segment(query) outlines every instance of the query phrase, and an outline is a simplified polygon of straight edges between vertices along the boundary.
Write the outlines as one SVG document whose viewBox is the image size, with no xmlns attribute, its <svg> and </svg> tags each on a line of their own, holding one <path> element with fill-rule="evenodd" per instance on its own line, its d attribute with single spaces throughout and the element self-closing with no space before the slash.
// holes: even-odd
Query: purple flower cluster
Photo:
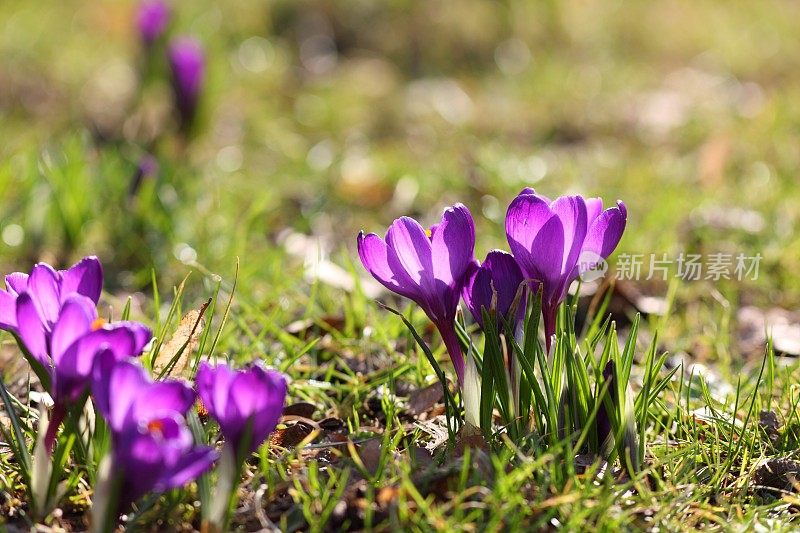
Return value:
<svg viewBox="0 0 800 533">
<path fill-rule="evenodd" d="M 54 401 L 51 420 L 44 438 L 48 451 L 52 451 L 58 429 L 70 409 L 81 409 L 89 392 L 108 425 L 111 435 L 114 485 L 120 487 L 118 500 L 110 510 L 120 510 L 149 491 L 160 492 L 184 485 L 209 469 L 219 454 L 212 448 L 196 444 L 184 416 L 199 396 L 211 415 L 217 419 L 228 446 L 232 446 L 242 460 L 262 443 L 275 428 L 282 413 L 288 385 L 283 375 L 256 364 L 238 372 L 223 364 L 213 367 L 203 362 L 196 377 L 197 393 L 188 383 L 173 379 L 153 381 L 137 359 L 153 335 L 148 328 L 136 322 L 118 322 L 110 324 L 98 317 L 97 308 L 103 285 L 103 270 L 97 257 L 87 257 L 67 270 L 59 271 L 44 263 L 36 264 L 30 274 L 12 273 L 5 277 L 6 289 L 0 291 L 0 327 L 14 334 L 21 349 Z"/>
<path fill-rule="evenodd" d="M 141 324 L 133 322 L 107 323 L 98 317 L 96 306 L 102 289 L 103 277 L 101 264 L 96 257 L 87 257 L 67 270 L 59 271 L 44 263 L 36 264 L 29 274 L 13 273 L 6 276 L 6 290 L 0 292 L 0 328 L 10 331 L 15 335 L 23 351 L 54 403 L 53 414 L 45 441 L 48 449 L 52 449 L 58 427 L 69 408 L 77 404 L 88 391 L 94 364 L 99 354 L 106 353 L 120 361 L 140 354 L 151 337 L 151 331 Z"/>
<path fill-rule="evenodd" d="M 441 222 L 427 232 L 413 219 L 403 216 L 391 225 L 384 239 L 373 233 L 366 235 L 362 232 L 358 237 L 359 256 L 366 269 L 388 289 L 417 303 L 425 312 L 440 332 L 456 371 L 459 383 L 463 383 L 464 359 L 455 330 L 456 309 L 461 296 L 477 322 L 483 327 L 482 309 L 502 315 L 519 325 L 525 316 L 525 291 L 542 289 L 542 312 L 548 351 L 554 333 L 557 310 L 567 293 L 569 286 L 580 274 L 579 261 L 583 253 L 602 261 L 614 251 L 625 229 L 628 212 L 622 202 L 604 211 L 601 199 L 566 196 L 552 200 L 526 187 L 509 205 L 505 221 L 506 233 L 511 253 L 498 250 L 491 251 L 481 265 L 474 257 L 475 231 L 471 214 L 465 206 L 458 204 L 445 210 Z M 507 317 L 515 300 L 519 301 L 515 317 Z"/>
</svg>

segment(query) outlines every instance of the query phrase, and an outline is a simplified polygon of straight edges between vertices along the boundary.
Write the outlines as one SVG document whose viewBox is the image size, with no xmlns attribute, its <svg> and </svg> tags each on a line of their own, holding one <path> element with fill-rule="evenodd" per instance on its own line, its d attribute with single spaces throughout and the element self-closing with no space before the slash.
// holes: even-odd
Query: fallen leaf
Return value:
<svg viewBox="0 0 800 533">
<path fill-rule="evenodd" d="M 293 404 L 286 406 L 283 411 L 283 416 L 297 416 L 311 419 L 313 415 L 316 410 L 316 406 L 310 403 L 306 402 L 298 402 Z"/>
<path fill-rule="evenodd" d="M 698 159 L 698 171 L 700 182 L 704 187 L 711 188 L 717 187 L 724 181 L 725 171 L 729 161 L 731 152 L 731 143 L 730 138 L 726 135 L 718 135 L 710 139 L 701 147 Z"/>
<path fill-rule="evenodd" d="M 771 335 L 775 352 L 780 355 L 795 357 L 800 357 L 800 318 L 797 314 L 777 307 L 766 310 L 753 306 L 743 306 L 737 313 L 737 337 L 740 350 L 743 354 L 751 356 L 759 356 L 763 355 L 767 340 L 767 335 Z"/>
<path fill-rule="evenodd" d="M 274 432 L 270 439 L 270 445 L 286 448 L 296 447 L 301 442 L 310 434 L 311 434 L 314 428 L 308 424 L 302 422 L 298 422 L 285 428 L 279 429 Z"/>
<path fill-rule="evenodd" d="M 762 462 L 757 469 L 752 479 L 752 483 L 758 492 L 775 495 L 780 491 L 800 492 L 800 462 L 786 458 L 770 458 Z"/>
<path fill-rule="evenodd" d="M 358 455 L 365 469 L 373 476 L 377 473 L 380 467 L 382 444 L 380 439 L 376 438 L 362 443 L 357 446 Z"/>
<path fill-rule="evenodd" d="M 776 442 L 780 435 L 779 430 L 781 426 L 778 420 L 777 415 L 774 411 L 761 410 L 759 414 L 759 425 L 765 432 L 772 442 Z"/>
<path fill-rule="evenodd" d="M 178 376 L 184 374 L 189 367 L 192 354 L 195 350 L 200 336 L 205 326 L 203 316 L 211 300 L 210 299 L 198 310 L 193 310 L 187 313 L 181 320 L 175 332 L 168 342 L 162 345 L 152 365 L 153 370 L 156 375 L 160 375 L 168 367 L 167 375 Z"/>
<path fill-rule="evenodd" d="M 346 426 L 344 422 L 340 419 L 333 417 L 329 417 L 319 422 L 320 428 L 328 432 L 341 432 Z"/>
<path fill-rule="evenodd" d="M 410 394 L 408 402 L 408 410 L 411 415 L 418 416 L 430 410 L 439 402 L 443 399 L 443 392 L 442 385 L 438 382 L 414 391 Z"/>
</svg>

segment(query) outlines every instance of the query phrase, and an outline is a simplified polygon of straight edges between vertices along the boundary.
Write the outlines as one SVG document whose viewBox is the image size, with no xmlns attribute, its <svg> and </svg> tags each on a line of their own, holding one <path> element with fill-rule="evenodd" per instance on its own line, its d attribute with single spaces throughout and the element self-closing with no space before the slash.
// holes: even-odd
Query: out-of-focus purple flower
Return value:
<svg viewBox="0 0 800 533">
<path fill-rule="evenodd" d="M 283 375 L 277 371 L 267 370 L 257 363 L 246 369 L 234 370 L 225 364 L 210 365 L 204 362 L 199 367 L 195 380 L 199 397 L 207 411 L 218 421 L 220 429 L 226 440 L 236 453 L 252 453 L 268 436 L 275 429 L 283 410 L 288 385 Z M 245 437 L 248 441 L 242 442 Z"/>
<path fill-rule="evenodd" d="M 156 177 L 159 171 L 159 164 L 155 157 L 149 154 L 145 154 L 140 160 L 132 177 L 128 193 L 128 199 L 129 201 L 134 199 L 142 183 L 146 180 Z"/>
<path fill-rule="evenodd" d="M 143 0 L 139 6 L 137 17 L 137 27 L 142 41 L 146 46 L 150 46 L 164 34 L 170 19 L 170 8 L 164 0 Z"/>
<path fill-rule="evenodd" d="M 87 256 L 68 269 L 58 271 L 45 263 L 37 263 L 29 274 L 15 272 L 5 276 L 6 290 L 0 290 L 0 329 L 16 331 L 17 325 L 17 299 L 20 294 L 27 292 L 31 296 L 37 312 L 48 333 L 58 316 L 61 306 L 70 294 L 75 293 L 88 297 L 96 304 L 99 300 L 103 283 L 103 270 L 98 258 L 94 256 Z"/>
<path fill-rule="evenodd" d="M 194 403 L 196 396 L 190 385 L 178 380 L 152 381 L 142 366 L 133 360 L 117 361 L 113 355 L 105 351 L 96 362 L 93 375 L 92 392 L 95 404 L 106 420 L 111 432 L 112 453 L 114 475 L 120 476 L 120 499 L 116 510 L 120 510 L 150 491 L 161 492 L 185 485 L 208 470 L 216 458 L 216 452 L 209 447 L 196 445 L 184 418 L 186 412 Z"/>
<path fill-rule="evenodd" d="M 416 220 L 403 216 L 392 223 L 384 239 L 373 233 L 365 235 L 362 231 L 358 237 L 358 248 L 360 259 L 365 267 L 376 279 L 390 290 L 415 302 L 423 309 L 440 332 L 458 376 L 459 384 L 464 382 L 464 361 L 454 324 L 459 298 L 465 281 L 468 267 L 474 260 L 475 231 L 472 216 L 467 208 L 460 203 L 445 209 L 440 223 L 432 228 L 429 236 Z"/>
<path fill-rule="evenodd" d="M 169 46 L 168 57 L 172 75 L 172 83 L 175 100 L 175 104 L 179 114 L 182 130 L 187 131 L 191 128 L 196 115 L 199 99 L 203 88 L 205 73 L 205 60 L 203 50 L 199 42 L 193 38 L 181 37 L 173 40 Z"/>
<path fill-rule="evenodd" d="M 524 278 L 520 269 L 512 255 L 502 250 L 493 250 L 487 254 L 485 261 L 481 264 L 474 262 L 469 266 L 462 295 L 467 307 L 476 321 L 483 328 L 482 308 L 498 315 L 497 322 L 498 329 L 502 331 L 502 322 L 499 316 L 509 318 L 508 314 Z M 525 294 L 527 290 L 523 288 L 523 293 L 518 305 L 516 316 L 512 318 L 518 323 L 524 318 L 526 306 Z"/>
<path fill-rule="evenodd" d="M 564 196 L 553 201 L 526 187 L 509 205 L 506 218 L 506 232 L 511 251 L 526 277 L 541 282 L 543 287 L 542 308 L 548 351 L 552 335 L 555 331 L 555 322 L 558 306 L 565 297 L 570 284 L 580 275 L 579 260 L 594 262 L 605 259 L 613 252 L 622 236 L 626 225 L 627 213 L 624 203 L 619 200 L 616 206 L 603 211 L 602 200 L 598 198 L 585 199 L 581 196 Z"/>
</svg>

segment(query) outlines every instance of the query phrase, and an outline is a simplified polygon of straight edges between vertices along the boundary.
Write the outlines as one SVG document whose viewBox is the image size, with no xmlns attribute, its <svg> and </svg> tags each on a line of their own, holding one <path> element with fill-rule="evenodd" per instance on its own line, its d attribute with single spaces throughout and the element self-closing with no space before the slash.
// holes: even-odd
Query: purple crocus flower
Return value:
<svg viewBox="0 0 800 533">
<path fill-rule="evenodd" d="M 166 29 L 169 22 L 170 12 L 168 5 L 164 0 L 143 0 L 139 6 L 137 17 L 137 28 L 143 43 L 149 47 L 162 36 Z"/>
<path fill-rule="evenodd" d="M 205 73 L 205 62 L 203 50 L 199 42 L 193 38 L 181 37 L 173 40 L 169 46 L 168 57 L 172 75 L 172 83 L 176 107 L 178 111 L 182 130 L 187 132 L 191 127 L 195 118 L 200 95 L 203 86 Z"/>
<path fill-rule="evenodd" d="M 106 352 L 118 360 L 140 355 L 144 347 L 151 337 L 151 331 L 141 324 L 133 322 L 121 322 L 110 324 L 99 318 L 94 302 L 87 297 L 73 292 L 65 298 L 49 332 L 41 319 L 33 293 L 24 292 L 17 297 L 17 333 L 19 341 L 29 355 L 32 365 L 40 365 L 39 375 L 44 376 L 43 385 L 53 398 L 53 414 L 45 440 L 48 450 L 52 450 L 56 432 L 69 407 L 76 403 L 88 389 L 95 358 L 101 352 Z"/>
<path fill-rule="evenodd" d="M 211 447 L 195 445 L 192 434 L 185 422 L 184 415 L 194 404 L 196 396 L 190 385 L 178 380 L 153 381 L 141 365 L 132 360 L 118 361 L 111 353 L 103 352 L 96 363 L 93 374 L 92 393 L 96 406 L 107 421 L 111 434 L 113 475 L 117 477 L 120 489 L 116 511 L 120 511 L 150 491 L 161 492 L 185 485 L 208 470 L 216 458 L 216 453 Z"/>
<path fill-rule="evenodd" d="M 225 364 L 210 365 L 204 361 L 198 369 L 195 380 L 199 397 L 207 411 L 218 421 L 220 429 L 226 440 L 237 454 L 241 453 L 250 454 L 262 443 L 275 428 L 281 416 L 287 391 L 287 384 L 283 375 L 276 371 L 264 369 L 258 362 L 243 370 L 234 370 Z"/>
<path fill-rule="evenodd" d="M 469 266 L 462 294 L 465 303 L 476 321 L 483 329 L 482 307 L 490 312 L 494 312 L 506 318 L 515 299 L 520 286 L 524 280 L 521 270 L 512 255 L 502 250 L 493 250 L 487 254 L 485 261 L 481 264 L 474 262 Z M 519 302 L 515 319 L 517 324 L 524 318 L 526 305 L 524 291 Z M 497 321 L 498 329 L 502 331 L 502 322 L 498 316 Z"/>
<path fill-rule="evenodd" d="M 365 235 L 362 231 L 358 237 L 358 248 L 360 259 L 365 267 L 376 279 L 390 290 L 415 302 L 422 308 L 440 332 L 458 376 L 459 384 L 463 384 L 464 372 L 464 360 L 454 325 L 456 311 L 468 268 L 473 261 L 475 234 L 473 219 L 468 209 L 460 203 L 445 209 L 440 223 L 434 226 L 428 234 L 416 220 L 403 216 L 392 223 L 384 239 L 373 233 Z"/>
<path fill-rule="evenodd" d="M 509 205 L 506 218 L 506 232 L 511 251 L 525 276 L 541 282 L 543 287 L 542 306 L 547 348 L 549 352 L 551 338 L 555 331 L 555 323 L 558 307 L 565 297 L 570 284 L 580 275 L 579 262 L 604 260 L 613 252 L 622 236 L 626 225 L 627 213 L 624 202 L 618 201 L 616 206 L 603 211 L 602 200 L 598 198 L 585 199 L 581 196 L 563 196 L 553 201 L 526 187 Z"/>
<path fill-rule="evenodd" d="M 28 275 L 17 271 L 5 277 L 6 290 L 0 290 L 0 329 L 15 332 L 17 327 L 17 299 L 20 294 L 27 292 L 32 296 L 38 315 L 48 332 L 57 318 L 62 304 L 70 294 L 77 293 L 87 297 L 96 304 L 99 300 L 103 283 L 103 270 L 98 258 L 94 256 L 87 256 L 68 269 L 58 271 L 46 263 L 37 263 Z"/>
</svg>

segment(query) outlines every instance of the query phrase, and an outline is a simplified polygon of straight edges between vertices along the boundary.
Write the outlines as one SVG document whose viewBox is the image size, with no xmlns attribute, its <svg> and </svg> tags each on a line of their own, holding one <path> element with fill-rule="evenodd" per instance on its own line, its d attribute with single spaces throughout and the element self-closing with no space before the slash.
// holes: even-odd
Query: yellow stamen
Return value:
<svg viewBox="0 0 800 533">
<path fill-rule="evenodd" d="M 93 331 L 101 329 L 106 323 L 106 322 L 107 321 L 102 318 L 97 318 L 92 322 L 91 326 L 91 330 Z"/>
<path fill-rule="evenodd" d="M 201 400 L 198 397 L 196 408 L 199 416 L 203 417 L 208 416 L 209 413 L 207 409 Z"/>
<path fill-rule="evenodd" d="M 430 239 L 432 238 L 432 230 L 430 229 L 425 229 L 426 236 Z"/>
</svg>

